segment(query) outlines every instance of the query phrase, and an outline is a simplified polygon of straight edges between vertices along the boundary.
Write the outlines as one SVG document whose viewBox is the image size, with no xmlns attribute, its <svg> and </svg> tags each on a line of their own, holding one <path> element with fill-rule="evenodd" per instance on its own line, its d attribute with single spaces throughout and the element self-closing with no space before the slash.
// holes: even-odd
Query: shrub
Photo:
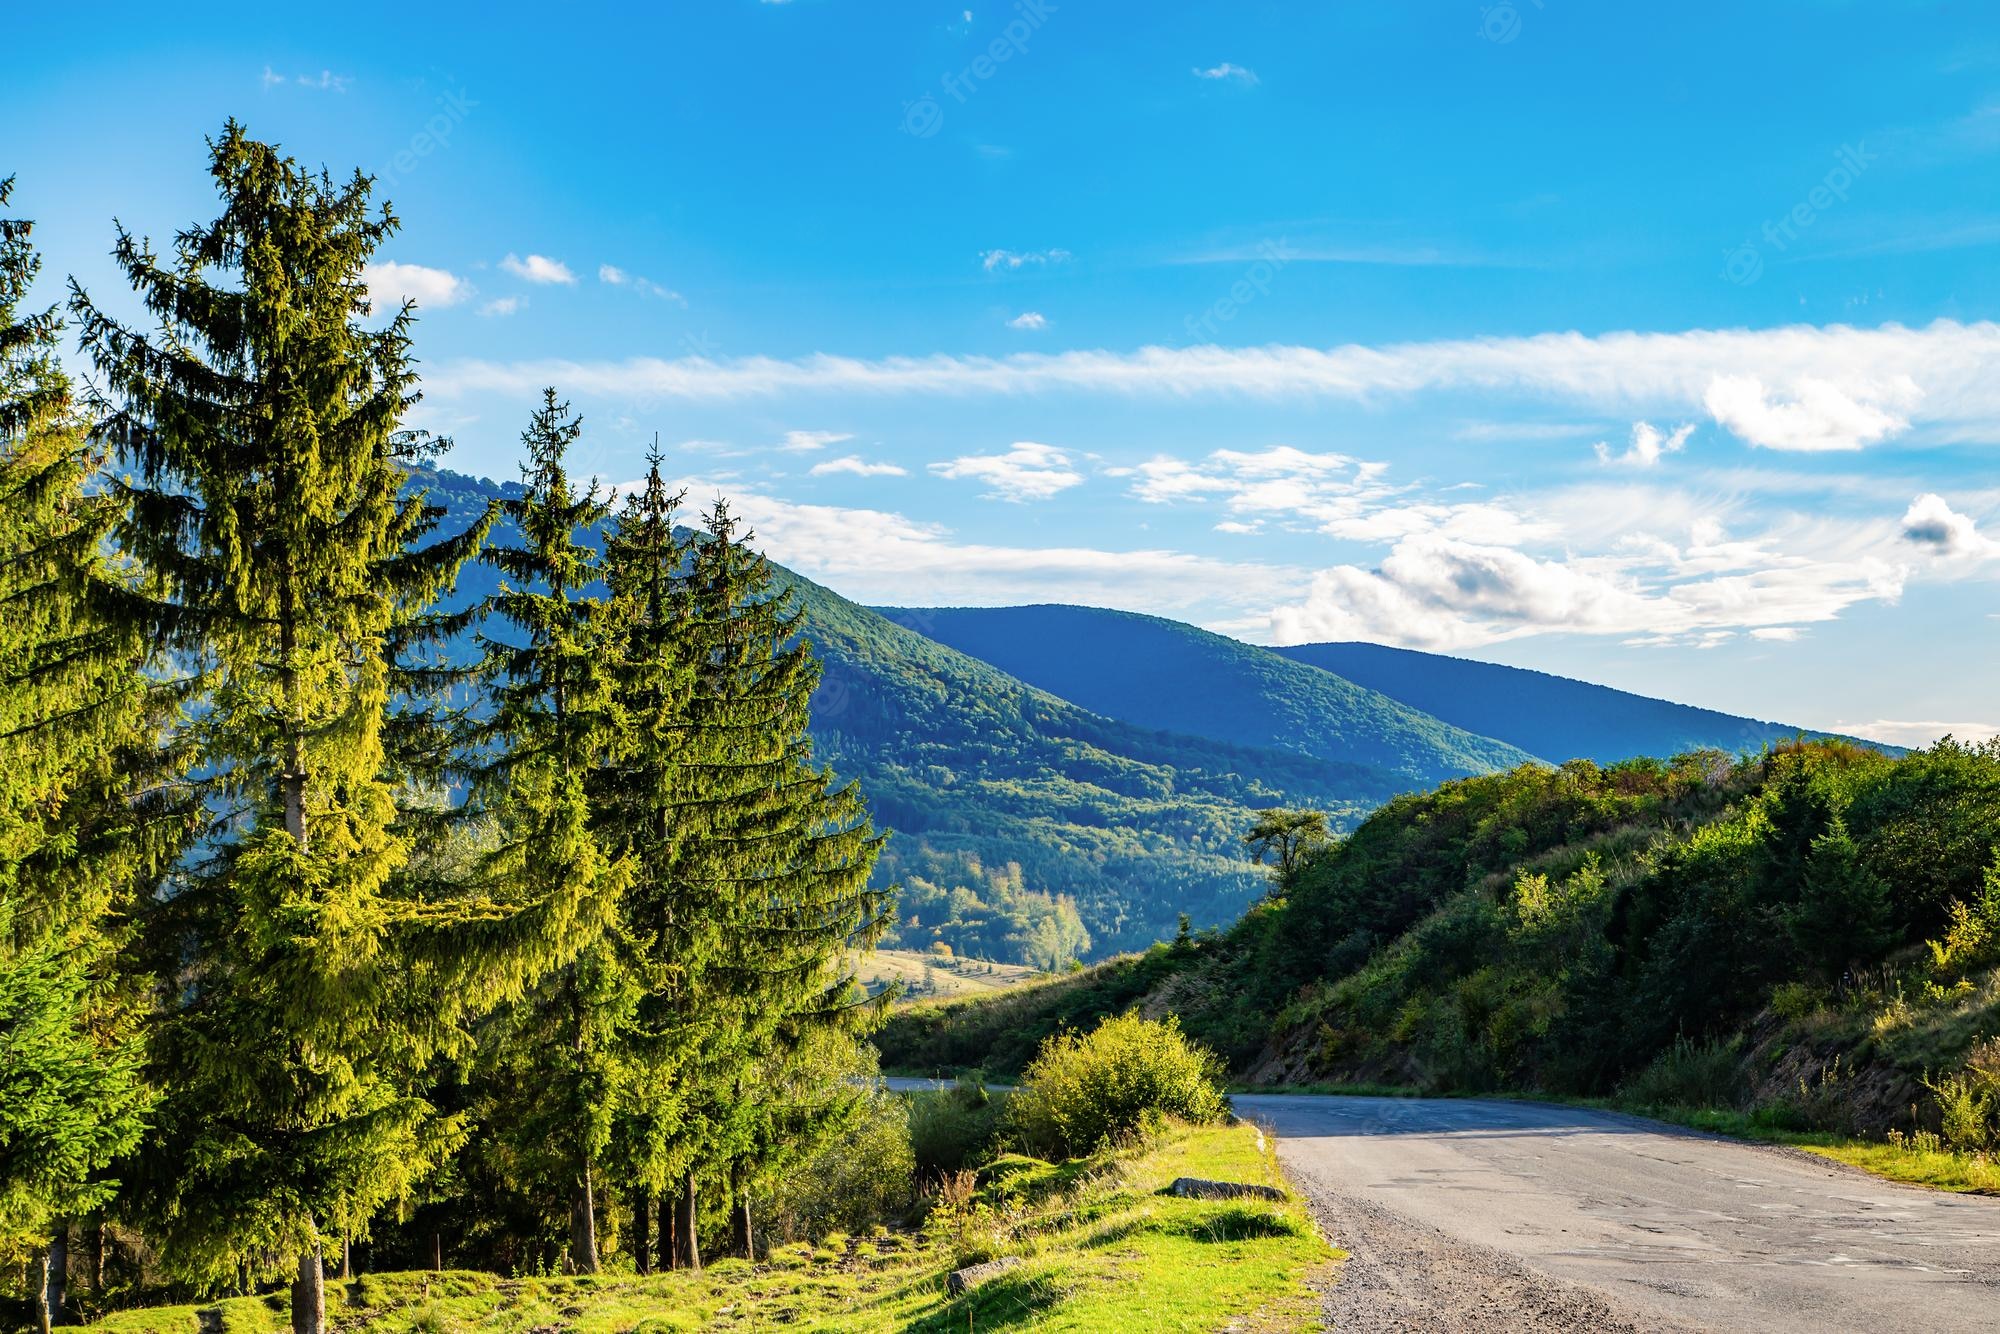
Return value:
<svg viewBox="0 0 2000 1334">
<path fill-rule="evenodd" d="M 1646 1068 L 1630 1078 L 1620 1092 L 1624 1100 L 1641 1107 L 1727 1108 L 1736 1106 L 1741 1096 L 1740 1039 L 1711 1039 L 1698 1044 L 1682 1034 Z"/>
<path fill-rule="evenodd" d="M 926 1179 L 978 1165 L 989 1155 L 999 1135 L 1002 1107 L 976 1078 L 961 1077 L 951 1089 L 910 1094 L 908 1115 L 909 1145 L 917 1172 Z"/>
<path fill-rule="evenodd" d="M 759 1231 L 774 1241 L 793 1241 L 861 1230 L 906 1213 L 915 1201 L 910 1119 L 901 1096 L 874 1092 L 858 1110 L 852 1125 L 838 1138 L 783 1170 L 761 1195 L 752 1196 Z"/>
<path fill-rule="evenodd" d="M 1010 1101 L 1008 1124 L 1025 1148 L 1048 1157 L 1073 1157 L 1148 1131 L 1169 1117 L 1197 1123 L 1215 1121 L 1227 1108 L 1219 1086 L 1223 1066 L 1212 1053 L 1187 1041 L 1175 1018 L 1152 1022 L 1130 1013 L 1107 1019 L 1088 1034 L 1063 1033 L 1047 1040 L 1025 1074 L 1027 1087 Z"/>
</svg>

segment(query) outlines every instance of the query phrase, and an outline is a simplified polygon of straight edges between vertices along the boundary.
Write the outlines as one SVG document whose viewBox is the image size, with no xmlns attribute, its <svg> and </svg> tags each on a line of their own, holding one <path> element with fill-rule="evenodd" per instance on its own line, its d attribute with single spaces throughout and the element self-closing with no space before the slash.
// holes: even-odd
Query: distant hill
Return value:
<svg viewBox="0 0 2000 1334">
<path fill-rule="evenodd" d="M 1818 733 L 1794 726 L 1740 717 L 1531 670 L 1373 644 L 1347 642 L 1275 648 L 1274 653 L 1381 692 L 1456 726 L 1498 738 L 1555 762 L 1584 757 L 1602 763 L 1643 755 L 1665 757 L 1699 748 L 1715 748 L 1735 753 Z"/>
<path fill-rule="evenodd" d="M 1409 787 L 1508 768 L 1534 759 L 1540 751 L 1435 717 L 1388 692 L 1196 627 L 1152 616 L 1069 605 L 1041 605 L 1003 608 L 885 608 L 882 615 L 1088 710 L 1135 725 L 1253 747 L 1281 749 L 1331 762 L 1368 765 L 1401 776 Z"/>
</svg>

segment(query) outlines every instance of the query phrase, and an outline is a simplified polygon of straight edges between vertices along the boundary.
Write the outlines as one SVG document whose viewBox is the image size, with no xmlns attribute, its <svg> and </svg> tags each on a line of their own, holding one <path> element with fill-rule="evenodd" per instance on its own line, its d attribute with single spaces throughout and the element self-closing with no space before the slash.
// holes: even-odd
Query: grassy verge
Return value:
<svg viewBox="0 0 2000 1334">
<path fill-rule="evenodd" d="M 954 1208 L 941 1210 L 923 1235 L 889 1233 L 782 1249 L 761 1264 L 722 1260 L 701 1274 L 510 1279 L 470 1272 L 383 1274 L 328 1285 L 329 1323 L 347 1334 L 440 1334 L 475 1330 L 519 1334 L 668 1334 L 672 1331 L 790 1328 L 819 1331 L 1019 1331 L 1292 1330 L 1315 1327 L 1317 1300 L 1305 1281 L 1335 1259 L 1301 1203 L 1191 1202 L 1159 1193 L 1182 1175 L 1282 1185 L 1272 1148 L 1248 1125 L 1169 1130 L 1146 1145 L 1058 1165 L 1009 1156 L 986 1169 Z M 110 1334 L 283 1334 L 289 1327 L 284 1294 L 117 1313 L 94 1327 Z M 1019 1266 L 959 1299 L 946 1300 L 943 1279 L 958 1264 L 998 1256 L 1020 1256 Z"/>
</svg>

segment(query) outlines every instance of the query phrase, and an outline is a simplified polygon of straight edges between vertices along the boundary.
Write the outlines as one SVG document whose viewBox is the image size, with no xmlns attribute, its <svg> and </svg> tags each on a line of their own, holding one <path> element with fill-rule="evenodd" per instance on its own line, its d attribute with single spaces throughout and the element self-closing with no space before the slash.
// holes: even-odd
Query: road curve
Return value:
<svg viewBox="0 0 2000 1334">
<path fill-rule="evenodd" d="M 1288 1175 L 1310 1198 L 1330 1239 L 1353 1254 L 1326 1293 L 1328 1322 L 1337 1330 L 1662 1329 L 1777 1330 L 2000 1330 L 2000 1202 L 1897 1185 L 1802 1153 L 1721 1139 L 1613 1113 L 1513 1101 L 1236 1095 L 1237 1113 L 1274 1131 Z"/>
</svg>

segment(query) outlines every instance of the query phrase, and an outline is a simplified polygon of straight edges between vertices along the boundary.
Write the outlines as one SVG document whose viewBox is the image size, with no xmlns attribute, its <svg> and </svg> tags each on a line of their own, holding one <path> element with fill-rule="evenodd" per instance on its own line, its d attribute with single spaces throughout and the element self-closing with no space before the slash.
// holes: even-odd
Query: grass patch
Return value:
<svg viewBox="0 0 2000 1334">
<path fill-rule="evenodd" d="M 1115 1334 L 1175 1330 L 1285 1331 L 1316 1328 L 1317 1300 L 1305 1280 L 1337 1258 L 1297 1199 L 1275 1204 L 1181 1200 L 1159 1193 L 1176 1177 L 1188 1175 L 1284 1186 L 1272 1144 L 1247 1125 L 1168 1129 L 1145 1144 L 1057 1164 L 1005 1156 L 981 1171 L 971 1209 L 979 1210 L 983 1244 L 1025 1263 L 956 1301 L 946 1301 L 943 1283 L 956 1258 L 941 1236 L 825 1237 L 818 1246 L 789 1246 L 763 1264 L 723 1261 L 702 1274 L 511 1279 L 469 1272 L 377 1274 L 327 1285 L 329 1324 L 348 1334 L 532 1334 L 676 1334 L 680 1331 L 745 1331 L 784 1327 L 814 1331 L 1088 1331 Z M 149 1308 L 112 1314 L 94 1328 L 110 1334 L 285 1334 L 289 1327 L 286 1298 L 282 1293 L 193 1305 Z"/>
</svg>

